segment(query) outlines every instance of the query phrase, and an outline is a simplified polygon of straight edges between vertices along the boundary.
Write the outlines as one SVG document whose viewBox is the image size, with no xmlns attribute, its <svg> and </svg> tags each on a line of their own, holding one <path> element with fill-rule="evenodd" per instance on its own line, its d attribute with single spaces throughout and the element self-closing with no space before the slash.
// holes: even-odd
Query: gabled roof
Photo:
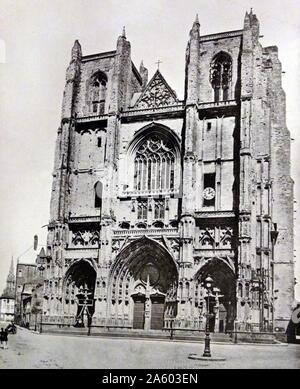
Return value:
<svg viewBox="0 0 300 389">
<path fill-rule="evenodd" d="M 15 299 L 15 294 L 13 290 L 6 290 L 8 291 L 4 291 L 0 297 L 0 299 Z"/>
<path fill-rule="evenodd" d="M 158 69 L 138 99 L 134 107 L 135 108 L 155 108 L 165 106 L 170 106 L 178 104 L 178 99 L 173 89 L 171 88 L 162 75 Z"/>
<path fill-rule="evenodd" d="M 45 251 L 43 246 L 42 249 L 41 249 L 39 254 L 37 256 L 36 260 L 36 264 L 43 264 L 45 261 L 46 256 Z"/>
<path fill-rule="evenodd" d="M 45 257 L 46 256 L 45 252 L 44 247 L 42 247 L 39 254 L 40 257 Z"/>
</svg>

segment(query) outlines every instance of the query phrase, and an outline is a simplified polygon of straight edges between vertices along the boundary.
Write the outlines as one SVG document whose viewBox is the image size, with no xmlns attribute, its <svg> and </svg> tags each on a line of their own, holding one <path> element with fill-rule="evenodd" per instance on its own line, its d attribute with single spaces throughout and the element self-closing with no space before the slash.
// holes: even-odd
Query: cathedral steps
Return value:
<svg viewBox="0 0 300 389">
<path fill-rule="evenodd" d="M 67 335 L 76 336 L 85 336 L 123 338 L 142 339 L 165 340 L 197 341 L 204 342 L 205 336 L 205 332 L 202 331 L 175 329 L 171 335 L 170 330 L 146 330 L 110 327 L 91 327 L 90 332 L 88 328 L 78 328 L 71 326 L 60 327 L 56 325 L 43 325 L 42 327 L 42 333 Z M 235 334 L 227 333 L 210 333 L 211 342 L 216 343 L 240 343 L 273 344 L 282 344 L 282 342 L 278 341 L 273 333 L 259 333 L 239 332 Z"/>
<path fill-rule="evenodd" d="M 90 331 L 90 336 L 108 337 L 123 338 L 146 339 L 167 340 L 171 339 L 175 340 L 198 341 L 204 342 L 205 334 L 204 332 L 181 330 L 174 330 L 172 336 L 171 335 L 170 331 L 154 330 L 145 331 L 143 330 L 107 328 L 92 327 Z M 43 326 L 42 333 L 51 334 L 73 335 L 78 336 L 88 336 L 89 332 L 88 328 L 63 327 L 51 326 Z M 223 343 L 234 343 L 231 334 L 219 333 L 212 333 L 210 336 L 212 342 Z"/>
</svg>

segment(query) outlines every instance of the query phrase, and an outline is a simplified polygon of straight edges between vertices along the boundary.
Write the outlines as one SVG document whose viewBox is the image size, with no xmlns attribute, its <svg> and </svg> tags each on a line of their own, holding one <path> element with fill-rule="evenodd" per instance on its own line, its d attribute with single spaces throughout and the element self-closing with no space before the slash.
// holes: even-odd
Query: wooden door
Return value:
<svg viewBox="0 0 300 389">
<path fill-rule="evenodd" d="M 163 329 L 164 323 L 164 299 L 158 298 L 160 299 L 152 299 L 151 312 L 151 329 L 158 330 L 159 330 Z"/>
<path fill-rule="evenodd" d="M 219 332 L 225 332 L 226 330 L 226 321 L 227 313 L 225 308 L 223 304 L 220 304 L 219 309 Z"/>
<path fill-rule="evenodd" d="M 136 329 L 144 329 L 145 308 L 145 299 L 142 297 L 138 297 L 134 299 L 134 303 L 133 322 L 133 328 Z"/>
<path fill-rule="evenodd" d="M 222 333 L 224 332 L 224 320 L 220 319 L 222 320 L 219 320 L 219 332 Z"/>
</svg>

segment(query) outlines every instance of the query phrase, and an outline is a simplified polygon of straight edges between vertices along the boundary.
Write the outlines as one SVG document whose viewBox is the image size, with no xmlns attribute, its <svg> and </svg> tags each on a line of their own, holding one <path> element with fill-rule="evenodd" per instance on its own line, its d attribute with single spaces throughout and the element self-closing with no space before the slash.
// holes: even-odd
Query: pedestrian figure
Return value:
<svg viewBox="0 0 300 389">
<path fill-rule="evenodd" d="M 3 348 L 3 344 L 4 334 L 4 330 L 5 329 L 1 328 L 0 336 L 1 348 Z"/>
<path fill-rule="evenodd" d="M 9 348 L 8 347 L 7 345 L 8 341 L 8 331 L 5 329 L 4 331 L 2 327 L 1 331 L 1 335 L 3 347 L 5 349 Z"/>
</svg>

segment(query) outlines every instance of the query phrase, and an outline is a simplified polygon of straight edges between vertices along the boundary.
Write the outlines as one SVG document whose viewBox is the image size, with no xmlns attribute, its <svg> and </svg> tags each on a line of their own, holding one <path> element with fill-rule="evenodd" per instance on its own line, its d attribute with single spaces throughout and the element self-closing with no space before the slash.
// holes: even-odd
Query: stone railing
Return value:
<svg viewBox="0 0 300 389">
<path fill-rule="evenodd" d="M 243 30 L 234 30 L 232 31 L 225 32 L 219 33 L 217 33 L 206 35 L 200 37 L 200 41 L 203 42 L 223 38 L 230 38 L 235 37 L 242 36 L 243 32 Z"/>
<path fill-rule="evenodd" d="M 99 59 L 113 57 L 116 55 L 116 50 L 111 50 L 113 51 L 109 51 L 100 53 L 91 54 L 83 56 L 82 57 L 82 62 L 95 61 L 93 60 Z"/>
<path fill-rule="evenodd" d="M 125 111 L 120 115 L 123 117 L 128 117 L 144 115 L 151 114 L 167 113 L 172 112 L 183 111 L 184 109 L 184 105 L 183 103 L 171 106 L 157 107 L 146 108 L 140 109 L 133 109 L 126 111 Z"/>
<path fill-rule="evenodd" d="M 194 213 L 196 217 L 207 218 L 233 218 L 235 217 L 235 213 L 234 212 L 229 210 L 230 211 L 220 210 L 212 211 L 198 210 L 200 211 L 195 211 Z"/>
<path fill-rule="evenodd" d="M 132 328 L 132 320 L 121 318 L 101 318 L 93 317 L 92 322 L 92 326 L 96 327 L 111 328 Z"/>
<path fill-rule="evenodd" d="M 69 217 L 68 222 L 71 223 L 93 223 L 100 222 L 100 216 L 77 216 L 79 217 L 73 216 L 75 217 Z"/>
<path fill-rule="evenodd" d="M 75 322 L 75 316 L 73 315 L 55 316 L 57 315 L 50 315 L 46 316 L 42 316 L 42 323 L 45 324 L 50 324 L 69 325 L 73 325 Z"/>
<path fill-rule="evenodd" d="M 183 330 L 191 330 L 204 331 L 205 329 L 205 325 L 206 323 L 204 318 L 204 320 L 200 320 L 199 318 L 186 319 L 172 318 L 165 318 L 164 321 L 164 329 L 169 330 L 173 329 L 174 330 L 178 329 Z"/>
<path fill-rule="evenodd" d="M 168 190 L 157 189 L 153 189 L 151 190 L 142 190 L 126 191 L 122 191 L 119 195 L 119 197 L 131 197 L 150 196 L 154 196 L 158 195 L 167 196 L 172 196 L 179 195 L 179 191 L 177 190 L 172 190 L 168 189 Z"/>
<path fill-rule="evenodd" d="M 210 102 L 198 103 L 198 108 L 199 110 L 204 109 L 215 108 L 232 107 L 236 106 L 237 105 L 236 100 L 226 100 L 228 101 Z"/>
<path fill-rule="evenodd" d="M 108 117 L 108 115 L 106 114 L 100 114 L 102 115 L 94 114 L 96 115 L 91 115 L 87 116 L 77 117 L 76 121 L 79 123 L 83 123 L 95 121 L 107 119 Z"/>
<path fill-rule="evenodd" d="M 157 228 L 146 229 L 140 228 L 142 229 L 117 229 L 113 230 L 113 234 L 116 236 L 124 236 L 131 235 L 135 236 L 142 235 L 168 235 L 177 236 L 178 234 L 178 229 L 176 228 L 161 228 L 163 229 Z"/>
<path fill-rule="evenodd" d="M 236 332 L 240 332 L 259 333 L 263 332 L 268 333 L 273 332 L 273 328 L 272 323 L 267 323 L 262 330 L 260 323 L 253 323 L 237 322 L 236 324 L 235 322 L 234 328 Z"/>
</svg>

